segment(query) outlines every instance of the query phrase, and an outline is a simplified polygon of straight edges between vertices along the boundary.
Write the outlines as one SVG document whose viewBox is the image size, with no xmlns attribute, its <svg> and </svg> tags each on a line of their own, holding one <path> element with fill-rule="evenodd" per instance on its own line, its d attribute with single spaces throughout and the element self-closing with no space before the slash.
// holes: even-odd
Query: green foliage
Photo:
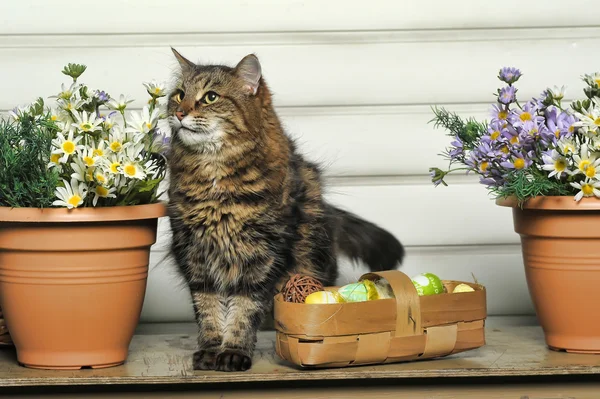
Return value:
<svg viewBox="0 0 600 399">
<path fill-rule="evenodd" d="M 70 63 L 66 66 L 65 66 L 61 72 L 66 75 L 72 77 L 74 82 L 84 73 L 87 67 L 85 65 Z"/>
<path fill-rule="evenodd" d="M 448 131 L 447 135 L 454 137 L 459 137 L 463 143 L 465 149 L 472 149 L 478 144 L 481 137 L 487 133 L 487 124 L 478 121 L 473 118 L 463 119 L 455 113 L 452 113 L 443 108 L 432 107 L 435 116 L 430 122 L 434 122 L 434 127 L 442 127 Z"/>
<path fill-rule="evenodd" d="M 24 114 L 16 121 L 0 120 L 0 206 L 17 207 L 35 207 L 40 208 L 49 207 L 55 199 L 55 191 L 58 181 L 58 174 L 53 170 L 47 168 L 51 151 L 51 143 L 57 130 L 56 126 L 50 119 L 48 114 L 40 115 L 35 112 L 41 113 L 42 105 L 38 107 L 40 99 L 34 105 L 32 113 Z"/>
<path fill-rule="evenodd" d="M 489 187 L 490 191 L 498 198 L 515 197 L 521 206 L 527 200 L 539 196 L 559 196 L 572 195 L 575 193 L 574 189 L 563 181 L 557 180 L 553 178 L 549 178 L 540 171 L 533 169 L 523 169 L 508 173 L 505 178 L 505 184 L 499 187 Z"/>
</svg>

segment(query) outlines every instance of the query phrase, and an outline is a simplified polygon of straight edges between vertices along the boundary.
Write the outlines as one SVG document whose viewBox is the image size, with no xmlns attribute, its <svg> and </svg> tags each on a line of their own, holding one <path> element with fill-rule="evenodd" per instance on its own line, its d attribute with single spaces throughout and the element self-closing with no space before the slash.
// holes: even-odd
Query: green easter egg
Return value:
<svg viewBox="0 0 600 399">
<path fill-rule="evenodd" d="M 432 273 L 422 273 L 412 278 L 412 281 L 417 291 L 419 296 L 430 295 L 434 295 L 439 294 L 445 292 L 445 289 L 440 278 Z"/>
</svg>

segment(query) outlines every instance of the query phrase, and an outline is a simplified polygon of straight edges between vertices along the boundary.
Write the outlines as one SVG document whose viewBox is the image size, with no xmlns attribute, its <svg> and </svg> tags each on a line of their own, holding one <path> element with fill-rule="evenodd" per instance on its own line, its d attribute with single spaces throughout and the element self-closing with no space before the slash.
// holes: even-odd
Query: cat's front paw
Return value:
<svg viewBox="0 0 600 399">
<path fill-rule="evenodd" d="M 251 368 L 252 364 L 251 357 L 244 353 L 238 350 L 230 349 L 225 349 L 217 355 L 216 362 L 216 370 L 221 371 L 225 371 L 229 372 L 234 371 L 245 371 Z"/>
<path fill-rule="evenodd" d="M 217 351 L 213 350 L 203 350 L 196 351 L 193 355 L 193 370 L 215 370 L 216 368 Z"/>
</svg>

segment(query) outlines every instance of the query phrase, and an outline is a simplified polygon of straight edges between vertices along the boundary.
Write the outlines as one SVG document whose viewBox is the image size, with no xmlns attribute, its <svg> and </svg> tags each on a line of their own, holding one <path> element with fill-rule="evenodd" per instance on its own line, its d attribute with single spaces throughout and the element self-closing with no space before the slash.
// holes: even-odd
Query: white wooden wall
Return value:
<svg viewBox="0 0 600 399">
<path fill-rule="evenodd" d="M 275 103 L 289 133 L 298 138 L 306 155 L 327 165 L 330 200 L 391 230 L 407 247 L 408 255 L 403 270 L 411 274 L 430 270 L 444 278 L 471 280 L 471 272 L 488 288 L 489 314 L 527 314 L 533 312 L 524 277 L 518 237 L 513 231 L 510 209 L 496 207 L 476 180 L 465 177 L 452 178 L 450 187 L 432 187 L 427 167 L 445 165 L 437 155 L 449 142 L 443 132 L 426 123 L 432 118 L 430 104 L 446 105 L 462 114 L 485 118 L 497 84 L 496 75 L 500 66 L 518 66 L 525 74 L 520 83 L 520 96 L 534 96 L 548 85 L 569 85 L 572 94 L 582 87 L 578 76 L 600 70 L 597 54 L 600 43 L 600 29 L 594 0 L 563 0 L 483 2 L 479 0 L 360 1 L 352 0 L 255 0 L 103 1 L 91 2 L 19 0 L 0 3 L 0 111 L 55 93 L 65 79 L 59 70 L 68 62 L 87 63 L 86 82 L 115 94 L 128 93 L 137 99 L 135 106 L 140 107 L 145 96 L 141 82 L 152 79 L 167 80 L 176 65 L 168 47 L 173 46 L 193 61 L 235 63 L 248 53 L 256 53 L 262 62 L 264 75 L 275 95 Z M 161 263 L 169 240 L 167 224 L 162 222 L 160 239 L 154 248 L 143 319 L 147 321 L 176 321 L 193 319 L 186 289 L 176 277 L 169 259 Z M 344 263 L 340 283 L 351 281 L 365 271 Z"/>
</svg>

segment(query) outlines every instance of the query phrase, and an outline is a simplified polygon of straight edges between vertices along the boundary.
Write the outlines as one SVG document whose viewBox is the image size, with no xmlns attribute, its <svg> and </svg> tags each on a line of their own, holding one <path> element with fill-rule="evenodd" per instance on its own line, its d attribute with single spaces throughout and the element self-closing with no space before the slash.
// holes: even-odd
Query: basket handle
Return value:
<svg viewBox="0 0 600 399">
<path fill-rule="evenodd" d="M 395 336 L 400 337 L 418 335 L 422 334 L 421 321 L 420 299 L 416 289 L 410 278 L 405 274 L 397 270 L 392 270 L 388 271 L 374 272 L 364 274 L 359 280 L 367 280 L 376 281 L 382 278 L 386 280 L 390 285 L 395 296 L 396 306 L 396 325 Z"/>
</svg>

